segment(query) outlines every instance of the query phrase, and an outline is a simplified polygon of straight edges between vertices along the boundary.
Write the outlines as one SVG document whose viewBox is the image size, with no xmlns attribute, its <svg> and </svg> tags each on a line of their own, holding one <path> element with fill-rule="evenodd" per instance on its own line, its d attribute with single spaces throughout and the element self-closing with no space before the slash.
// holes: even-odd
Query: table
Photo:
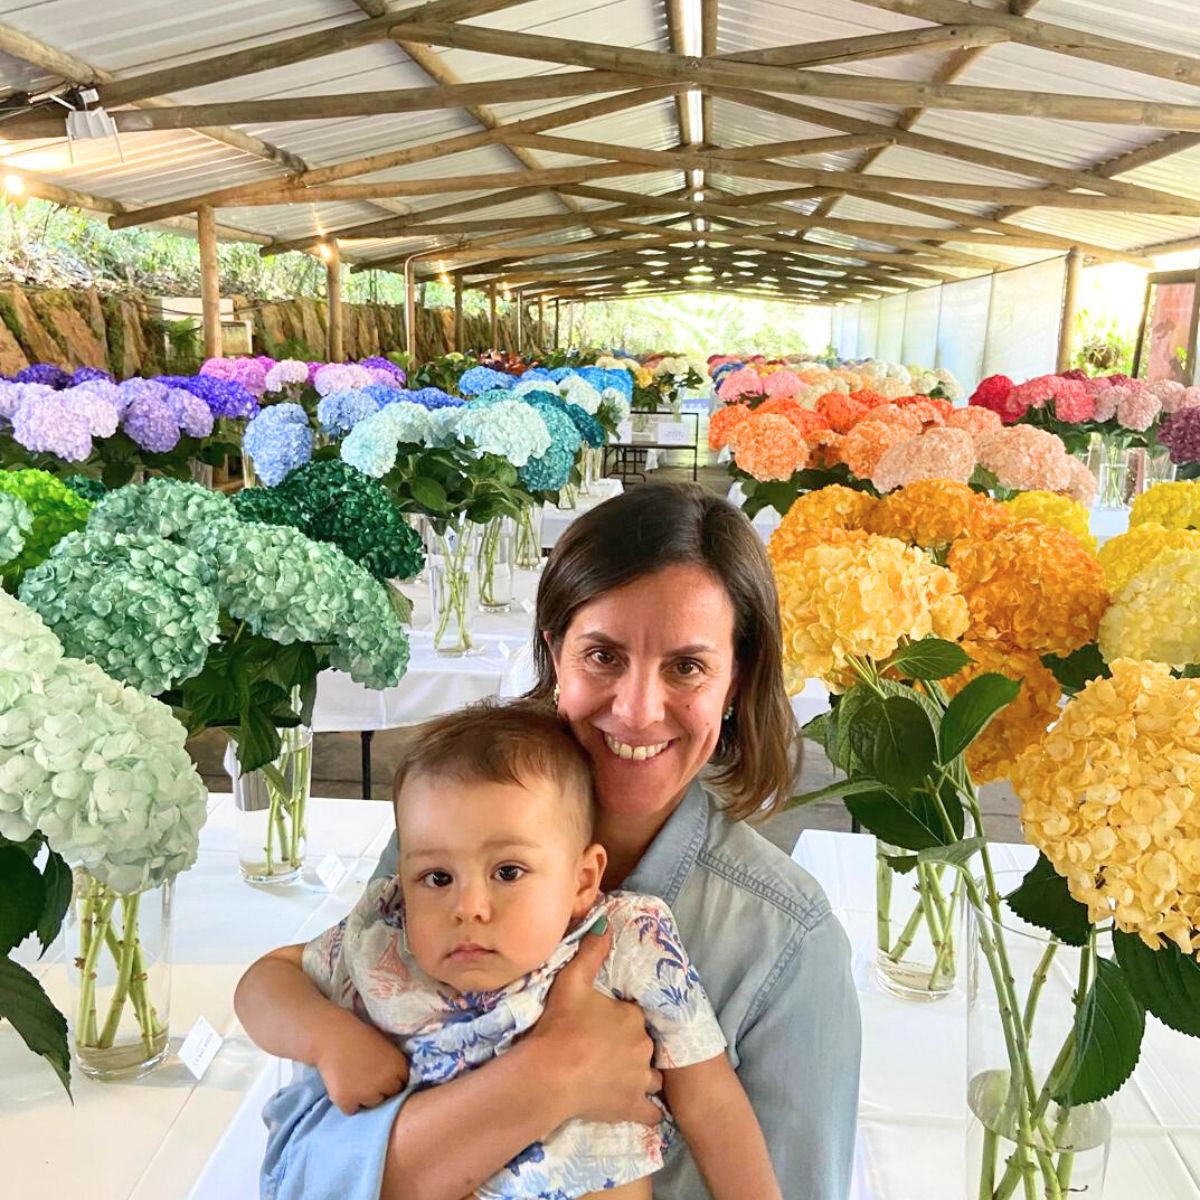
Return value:
<svg viewBox="0 0 1200 1200">
<path fill-rule="evenodd" d="M 854 976 L 863 1016 L 863 1066 L 852 1200 L 965 1200 L 964 1155 L 966 1115 L 966 1005 L 961 986 L 950 998 L 929 1005 L 894 999 L 874 982 L 871 965 L 874 952 L 874 837 L 812 830 L 802 833 L 792 857 L 819 880 L 851 940 Z M 1200 1041 L 1173 1032 L 1150 1016 L 1137 1072 L 1116 1097 L 1115 1132 L 1105 1192 L 1106 1200 L 1196 1200 L 1200 1195 L 1200 1112 L 1195 1099 L 1196 1082 L 1200 1079 Z M 1026 869 L 1037 858 L 1032 846 L 993 846 L 997 869 Z"/>
<path fill-rule="evenodd" d="M 73 1108 L 50 1068 L 28 1052 L 10 1026 L 0 1027 L 0 1117 L 6 1181 L 3 1194 L 12 1197 L 86 1197 L 90 1200 L 258 1200 L 257 1171 L 266 1144 L 261 1107 L 290 1073 L 290 1066 L 256 1049 L 242 1031 L 231 1009 L 234 986 L 249 963 L 274 946 L 307 940 L 340 919 L 355 903 L 393 829 L 391 805 L 350 800 L 312 800 L 310 809 L 308 865 L 301 884 L 272 890 L 250 887 L 238 875 L 232 796 L 213 794 L 197 864 L 177 880 L 172 977 L 171 1044 L 173 1051 L 202 1014 L 226 1040 L 200 1083 L 173 1057 L 141 1080 L 99 1084 L 75 1072 Z M 54 1000 L 67 1011 L 63 937 L 36 964 L 36 947 L 22 946 L 18 956 L 37 973 Z M 331 849 L 341 857 L 349 871 L 334 893 L 323 890 L 313 869 Z"/>
<path fill-rule="evenodd" d="M 694 409 L 677 411 L 667 410 L 634 411 L 629 421 L 635 421 L 641 418 L 654 418 L 654 430 L 632 431 L 627 439 L 610 440 L 605 448 L 604 471 L 608 474 L 610 451 L 614 456 L 613 470 L 619 473 L 623 482 L 633 474 L 645 480 L 645 473 L 637 467 L 642 464 L 646 470 L 653 469 L 648 460 L 652 453 L 657 466 L 657 451 L 683 450 L 691 453 L 693 482 L 698 479 L 700 412 Z M 692 423 L 692 438 L 690 442 L 659 440 L 658 425 L 665 423 L 676 424 L 688 418 Z M 644 462 L 637 457 L 643 454 L 647 456 Z M 661 418 L 669 418 L 670 422 L 663 422 Z"/>
</svg>

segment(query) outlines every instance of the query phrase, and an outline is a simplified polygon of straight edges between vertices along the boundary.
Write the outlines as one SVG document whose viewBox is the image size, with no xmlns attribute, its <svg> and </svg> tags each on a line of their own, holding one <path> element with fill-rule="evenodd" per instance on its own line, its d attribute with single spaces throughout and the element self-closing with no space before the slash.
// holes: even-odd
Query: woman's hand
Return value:
<svg viewBox="0 0 1200 1200">
<path fill-rule="evenodd" d="M 595 989 L 594 981 L 611 948 L 612 934 L 607 928 L 603 934 L 585 934 L 575 958 L 560 971 L 549 992 L 544 1013 L 526 1037 L 538 1043 L 544 1058 L 563 1070 L 572 1099 L 573 1115 L 579 1119 L 611 1123 L 629 1120 L 652 1126 L 662 1119 L 662 1111 L 647 1098 L 662 1089 L 662 1075 L 651 1066 L 654 1045 L 646 1030 L 642 1011 L 636 1003 L 611 999 Z"/>
</svg>

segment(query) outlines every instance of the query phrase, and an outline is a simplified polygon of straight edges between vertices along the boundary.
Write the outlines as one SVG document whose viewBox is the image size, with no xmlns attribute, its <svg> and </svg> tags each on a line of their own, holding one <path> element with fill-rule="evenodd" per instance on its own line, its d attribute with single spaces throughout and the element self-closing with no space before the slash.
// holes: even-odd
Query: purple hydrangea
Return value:
<svg viewBox="0 0 1200 1200">
<path fill-rule="evenodd" d="M 64 389 L 58 396 L 74 410 L 83 414 L 88 422 L 90 434 L 94 437 L 110 437 L 116 432 L 121 414 L 117 406 L 101 394 L 89 387 L 75 387 Z"/>
<path fill-rule="evenodd" d="M 211 375 L 199 375 L 194 377 L 174 376 L 159 376 L 156 381 L 170 387 L 177 387 L 190 392 L 204 401 L 216 419 L 237 419 L 254 417 L 259 412 L 259 405 L 253 394 L 237 381 L 220 379 Z"/>
<path fill-rule="evenodd" d="M 92 453 L 92 437 L 87 415 L 56 394 L 46 395 L 34 394 L 23 398 L 12 417 L 14 439 L 29 451 L 53 454 L 62 459 L 72 462 L 84 462 Z"/>
<path fill-rule="evenodd" d="M 45 385 L 55 390 L 59 390 L 70 385 L 71 381 L 71 375 L 55 364 L 43 363 L 29 365 L 19 371 L 15 378 L 18 383 L 36 383 Z"/>
<path fill-rule="evenodd" d="M 114 376 L 108 371 L 88 366 L 79 366 L 72 375 L 72 386 L 77 386 L 84 383 L 99 381 L 110 383 L 115 383 Z"/>
<path fill-rule="evenodd" d="M 1200 407 L 1181 410 L 1168 417 L 1158 431 L 1158 436 L 1161 443 L 1168 448 L 1172 462 L 1179 465 L 1200 462 Z"/>
<path fill-rule="evenodd" d="M 322 397 L 338 392 L 360 389 L 373 383 L 377 382 L 368 369 L 355 364 L 337 363 L 331 363 L 320 366 L 313 379 L 313 385 Z"/>
<path fill-rule="evenodd" d="M 103 379 L 88 379 L 74 386 L 73 391 L 92 393 L 113 407 L 119 417 L 123 414 L 131 399 L 114 383 Z"/>
<path fill-rule="evenodd" d="M 205 361 L 200 369 L 200 375 L 213 377 L 222 381 L 239 383 L 257 398 L 265 394 L 267 370 L 257 358 L 211 358 Z"/>
<path fill-rule="evenodd" d="M 162 398 L 146 395 L 132 401 L 125 413 L 122 424 L 125 433 L 144 450 L 155 453 L 166 453 L 173 449 L 179 441 L 180 429 L 167 398 L 169 392 L 164 387 Z"/>
<path fill-rule="evenodd" d="M 359 365 L 366 368 L 384 372 L 392 377 L 395 382 L 403 386 L 407 379 L 405 371 L 385 357 L 379 356 L 370 356 L 361 360 Z"/>
<path fill-rule="evenodd" d="M 208 437 L 212 431 L 214 423 L 214 417 L 207 404 L 201 398 L 182 388 L 170 388 L 167 393 L 166 402 L 171 409 L 172 415 L 183 433 L 196 438 Z"/>
<path fill-rule="evenodd" d="M 139 378 L 130 378 L 118 385 L 128 407 L 138 400 L 150 400 L 165 401 L 167 386 L 155 380 Z"/>
</svg>

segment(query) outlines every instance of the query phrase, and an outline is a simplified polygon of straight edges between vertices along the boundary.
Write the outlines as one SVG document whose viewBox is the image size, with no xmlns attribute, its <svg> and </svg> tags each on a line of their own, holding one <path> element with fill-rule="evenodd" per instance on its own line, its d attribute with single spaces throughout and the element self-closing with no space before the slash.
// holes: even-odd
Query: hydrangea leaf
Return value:
<svg viewBox="0 0 1200 1200">
<path fill-rule="evenodd" d="M 1010 909 L 1025 921 L 1052 933 L 1060 940 L 1074 946 L 1084 946 L 1087 942 L 1092 927 L 1087 908 L 1071 896 L 1065 878 L 1057 872 L 1044 854 L 1039 854 L 1038 861 L 1025 877 L 1020 886 L 1005 898 Z"/>
<path fill-rule="evenodd" d="M 1150 947 L 1137 935 L 1117 931 L 1112 935 L 1116 957 L 1131 993 L 1153 1014 L 1170 1027 L 1189 1036 L 1200 1037 L 1200 965 L 1193 956 L 1184 954 L 1174 943 L 1168 942 L 1156 949 Z"/>
<path fill-rule="evenodd" d="M 34 976 L 22 966 L 5 958 L 0 958 L 0 1018 L 9 1021 L 30 1050 L 44 1058 L 54 1070 L 65 1089 L 70 1095 L 70 1058 L 67 1040 L 67 1027 L 65 1018 L 54 1006 Z"/>
<path fill-rule="evenodd" d="M 943 716 L 939 734 L 939 761 L 945 764 L 951 762 L 966 749 L 994 715 L 1014 699 L 1022 684 L 997 673 L 988 673 L 977 677 L 952 699 Z"/>
</svg>

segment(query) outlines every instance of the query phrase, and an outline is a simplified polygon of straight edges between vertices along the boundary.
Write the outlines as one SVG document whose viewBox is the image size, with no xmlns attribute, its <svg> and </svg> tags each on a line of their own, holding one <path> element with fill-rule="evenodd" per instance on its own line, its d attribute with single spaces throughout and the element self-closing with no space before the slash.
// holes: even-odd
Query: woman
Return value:
<svg viewBox="0 0 1200 1200">
<path fill-rule="evenodd" d="M 694 485 L 644 484 L 580 516 L 557 543 L 539 585 L 534 653 L 539 678 L 532 694 L 556 705 L 593 761 L 599 810 L 597 837 L 609 853 L 604 886 L 658 894 L 668 902 L 726 1036 L 730 1055 L 762 1126 L 784 1196 L 796 1200 L 843 1200 L 849 1189 L 857 1100 L 860 1028 L 845 936 L 816 882 L 745 823 L 770 811 L 790 793 L 796 730 L 782 682 L 780 623 L 772 573 L 762 544 L 741 513 Z M 556 981 L 541 1021 L 507 1054 L 452 1082 L 347 1118 L 331 1107 L 314 1072 L 307 1071 L 267 1107 L 272 1136 L 264 1173 L 264 1195 L 286 1197 L 458 1198 L 571 1116 L 602 1121 L 658 1119 L 646 1096 L 660 1086 L 639 1010 L 591 988 L 609 939 L 591 937 Z M 708 1194 L 686 1148 L 678 1147 L 654 1181 L 655 1200 L 697 1200 Z M 394 845 L 379 867 L 394 870 Z"/>
</svg>

